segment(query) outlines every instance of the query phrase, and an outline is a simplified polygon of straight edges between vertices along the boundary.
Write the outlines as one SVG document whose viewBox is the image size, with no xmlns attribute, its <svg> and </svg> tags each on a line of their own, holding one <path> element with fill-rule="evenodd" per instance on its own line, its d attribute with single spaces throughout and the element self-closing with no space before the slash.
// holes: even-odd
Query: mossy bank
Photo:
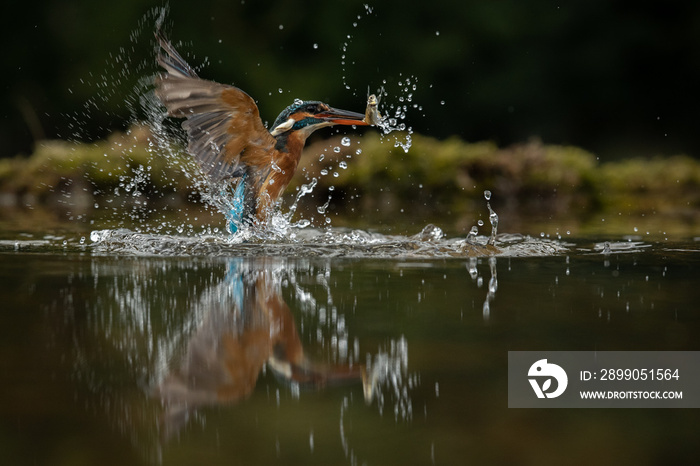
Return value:
<svg viewBox="0 0 700 466">
<path fill-rule="evenodd" d="M 687 156 L 627 159 L 614 162 L 599 163 L 595 155 L 577 147 L 548 145 L 536 140 L 504 148 L 490 142 L 469 143 L 454 137 L 442 141 L 418 134 L 392 134 L 384 136 L 369 131 L 344 139 L 339 136 L 315 138 L 306 148 L 298 172 L 287 191 L 285 203 L 292 202 L 303 184 L 316 184 L 313 194 L 302 199 L 300 210 L 308 209 L 312 217 L 316 206 L 328 202 L 328 210 L 338 217 L 340 223 L 361 219 L 385 224 L 394 221 L 398 223 L 440 221 L 459 230 L 467 228 L 485 213 L 484 190 L 493 192 L 491 203 L 501 215 L 504 224 L 520 227 L 558 221 L 561 233 L 568 229 L 608 229 L 624 231 L 627 224 L 637 222 L 642 228 L 649 219 L 678 226 L 670 229 L 694 234 L 700 223 L 700 162 Z M 186 153 L 177 146 L 163 147 L 146 127 L 134 127 L 126 133 L 116 133 L 104 141 L 89 143 L 46 141 L 38 143 L 33 155 L 0 160 L 0 198 L 3 206 L 16 208 L 64 205 L 89 207 L 105 198 L 136 197 L 144 204 L 192 207 L 202 201 L 193 186 L 196 172 Z M 407 152 L 402 146 L 408 136 L 412 144 Z"/>
</svg>

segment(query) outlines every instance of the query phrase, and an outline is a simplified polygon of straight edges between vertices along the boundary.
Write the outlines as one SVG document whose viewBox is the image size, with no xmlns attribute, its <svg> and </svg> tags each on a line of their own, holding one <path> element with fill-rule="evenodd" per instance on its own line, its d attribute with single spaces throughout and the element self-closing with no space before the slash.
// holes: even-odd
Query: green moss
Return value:
<svg viewBox="0 0 700 466">
<path fill-rule="evenodd" d="M 505 202 L 517 201 L 530 197 L 551 197 L 557 193 L 591 198 L 589 204 L 595 204 L 596 159 L 593 155 L 578 148 L 562 146 L 546 146 L 537 141 L 502 149 L 491 142 L 467 143 L 455 137 L 442 141 L 420 135 L 412 135 L 412 146 L 407 154 L 401 147 L 395 147 L 393 140 L 404 141 L 405 135 L 382 137 L 374 133 L 368 133 L 359 138 L 357 145 L 363 152 L 359 155 L 354 155 L 356 147 L 342 147 L 337 139 L 326 140 L 312 145 L 307 149 L 301 165 L 307 174 L 306 179 L 298 178 L 293 182 L 301 183 L 312 177 L 318 177 L 320 186 L 351 189 L 355 192 L 369 194 L 388 191 L 405 201 L 420 198 L 430 198 L 433 207 L 443 206 L 447 210 L 459 212 L 471 206 L 471 202 L 482 199 L 484 190 L 492 190 Z M 350 158 L 348 170 L 337 170 L 339 163 Z M 320 176 L 323 169 L 338 172 L 340 176 Z M 318 161 L 320 153 L 324 155 L 323 162 Z M 340 152 L 332 151 L 332 147 L 341 148 Z"/>
<path fill-rule="evenodd" d="M 306 149 L 288 192 L 293 193 L 295 188 L 313 178 L 318 178 L 319 193 L 334 187 L 334 203 L 346 203 L 356 209 L 378 212 L 384 209 L 428 210 L 433 215 L 466 213 L 483 204 L 483 192 L 487 189 L 494 193 L 493 205 L 510 206 L 524 216 L 530 207 L 541 215 L 547 211 L 581 218 L 596 213 L 632 214 L 636 212 L 674 212 L 682 210 L 685 216 L 696 216 L 700 202 L 700 162 L 686 156 L 649 159 L 635 159 L 599 164 L 595 156 L 577 147 L 546 145 L 537 140 L 501 149 L 492 142 L 468 143 L 454 136 L 443 141 L 417 134 L 410 135 L 412 144 L 408 153 L 399 145 L 407 140 L 408 134 L 398 132 L 385 136 L 369 131 L 353 138 L 349 146 L 342 145 L 340 137 L 320 138 Z M 173 193 L 185 203 L 193 190 L 189 179 L 183 175 L 183 168 L 193 172 L 192 162 L 182 149 L 167 147 L 154 150 L 154 138 L 146 128 L 133 128 L 127 134 L 116 133 L 106 140 L 90 144 L 59 141 L 47 141 L 39 144 L 31 157 L 0 160 L 0 192 L 31 195 L 38 200 L 50 202 L 52 193 L 66 186 L 77 186 L 93 195 L 111 195 L 117 187 L 132 179 L 137 172 L 141 172 L 141 190 L 148 196 Z"/>
<path fill-rule="evenodd" d="M 92 194 L 98 195 L 111 193 L 138 170 L 144 172 L 141 188 L 149 192 L 173 190 L 187 187 L 187 179 L 176 169 L 184 163 L 176 151 L 171 151 L 168 157 L 154 156 L 154 151 L 149 150 L 152 146 L 152 135 L 146 128 L 136 127 L 125 133 L 115 133 L 106 140 L 93 143 L 84 143 L 53 140 L 39 142 L 34 152 L 29 158 L 17 158 L 0 161 L 0 191 L 7 193 L 30 194 L 40 200 L 47 198 L 67 185 L 77 184 L 89 186 Z"/>
<path fill-rule="evenodd" d="M 700 206 L 700 162 L 686 156 L 675 156 L 666 158 L 659 157 L 651 159 L 633 159 L 603 164 L 598 168 L 598 188 L 604 208 L 609 211 L 617 211 L 647 213 L 667 213 L 685 218 L 697 217 Z"/>
<path fill-rule="evenodd" d="M 633 159 L 603 164 L 600 168 L 600 175 L 606 188 L 612 192 L 648 193 L 653 192 L 658 193 L 670 190 L 674 192 L 681 192 L 689 189 L 694 190 L 700 185 L 700 164 L 695 160 L 686 156 L 675 156 L 670 158 L 638 159 Z"/>
</svg>

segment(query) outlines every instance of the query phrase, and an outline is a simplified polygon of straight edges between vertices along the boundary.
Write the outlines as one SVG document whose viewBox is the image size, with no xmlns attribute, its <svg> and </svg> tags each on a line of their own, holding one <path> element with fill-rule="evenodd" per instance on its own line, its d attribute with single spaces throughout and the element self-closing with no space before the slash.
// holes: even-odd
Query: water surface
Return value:
<svg viewBox="0 0 700 466">
<path fill-rule="evenodd" d="M 97 230 L 87 235 L 5 234 L 0 246 L 0 295 L 3 301 L 0 360 L 5 374 L 0 399 L 0 443 L 10 464 L 351 464 L 545 464 L 566 463 L 629 464 L 686 463 L 697 457 L 694 410 L 516 410 L 507 408 L 507 352 L 513 350 L 698 350 L 700 319 L 697 309 L 700 256 L 697 242 L 645 242 L 638 238 L 559 240 L 500 234 L 495 249 L 485 246 L 487 238 L 447 238 L 430 228 L 412 237 L 339 229 L 301 231 L 294 237 L 236 242 L 222 235 L 180 237 L 121 230 Z"/>
</svg>

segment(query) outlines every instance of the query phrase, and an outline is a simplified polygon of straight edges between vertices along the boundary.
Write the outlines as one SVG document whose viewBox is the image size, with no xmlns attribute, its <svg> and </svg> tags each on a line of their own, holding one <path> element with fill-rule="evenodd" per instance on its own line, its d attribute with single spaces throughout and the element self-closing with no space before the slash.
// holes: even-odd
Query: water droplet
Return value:
<svg viewBox="0 0 700 466">
<path fill-rule="evenodd" d="M 281 93 L 279 94 L 283 93 L 283 89 L 281 88 L 279 88 L 278 91 L 278 93 Z"/>
<path fill-rule="evenodd" d="M 347 162 L 343 161 L 339 162 L 339 167 L 343 169 L 346 169 L 347 167 Z"/>
<path fill-rule="evenodd" d="M 492 195 L 491 191 L 487 190 L 484 191 L 484 196 L 487 201 L 491 199 L 491 195 Z"/>
<path fill-rule="evenodd" d="M 314 43 L 313 46 L 314 49 L 318 49 L 318 44 L 316 43 Z"/>
<path fill-rule="evenodd" d="M 483 220 L 479 219 L 477 223 L 479 227 L 483 226 L 484 224 Z"/>
<path fill-rule="evenodd" d="M 346 147 L 350 146 L 351 141 L 349 137 L 343 137 L 341 141 L 341 144 Z"/>
<path fill-rule="evenodd" d="M 339 149 L 341 148 L 337 146 L 333 148 L 333 150 L 335 153 L 339 153 L 341 149 Z"/>
<path fill-rule="evenodd" d="M 279 30 L 283 30 L 284 28 L 284 27 L 281 23 L 279 26 Z"/>
<path fill-rule="evenodd" d="M 609 242 L 605 242 L 603 246 L 603 250 L 602 253 L 606 255 L 612 254 L 611 253 L 611 246 Z"/>
</svg>

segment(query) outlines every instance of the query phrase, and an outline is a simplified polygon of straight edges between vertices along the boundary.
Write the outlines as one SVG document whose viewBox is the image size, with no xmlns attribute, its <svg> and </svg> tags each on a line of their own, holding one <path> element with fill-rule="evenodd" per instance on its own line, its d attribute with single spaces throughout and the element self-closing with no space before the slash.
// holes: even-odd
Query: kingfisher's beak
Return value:
<svg viewBox="0 0 700 466">
<path fill-rule="evenodd" d="M 368 125 L 368 123 L 364 121 L 366 115 L 355 112 L 332 108 L 327 111 L 316 115 L 317 118 L 330 122 L 331 124 L 344 125 Z"/>
</svg>

